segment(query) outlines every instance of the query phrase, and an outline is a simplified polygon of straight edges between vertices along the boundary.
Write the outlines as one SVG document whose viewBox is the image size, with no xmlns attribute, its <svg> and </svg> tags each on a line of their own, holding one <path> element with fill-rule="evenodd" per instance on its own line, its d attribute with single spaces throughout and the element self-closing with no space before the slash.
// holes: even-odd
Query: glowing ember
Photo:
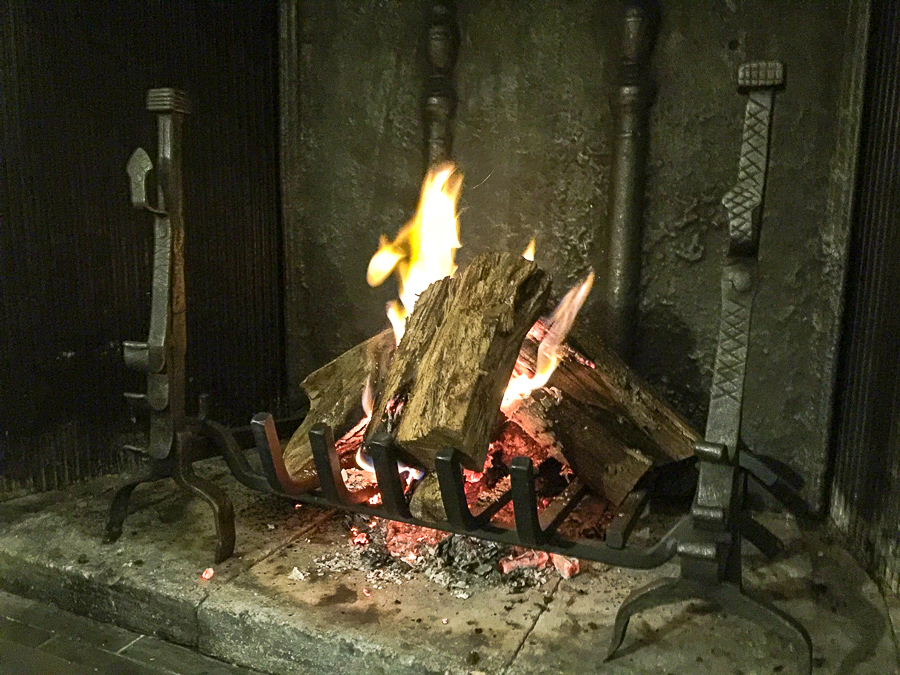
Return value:
<svg viewBox="0 0 900 675">
<path fill-rule="evenodd" d="M 201 575 L 204 580 L 209 580 L 214 576 L 215 572 L 213 568 L 208 568 L 203 571 Z"/>
<path fill-rule="evenodd" d="M 363 595 L 366 597 L 371 597 L 371 593 L 367 588 L 363 588 L 362 591 Z"/>
<path fill-rule="evenodd" d="M 580 563 L 579 559 L 552 553 L 550 555 L 552 563 L 559 573 L 565 579 L 569 579 L 580 573 Z"/>
<path fill-rule="evenodd" d="M 295 509 L 299 509 L 302 508 L 302 504 L 300 503 L 296 503 L 294 506 Z"/>
<path fill-rule="evenodd" d="M 513 375 L 507 388 L 500 408 L 505 411 L 515 402 L 525 397 L 534 390 L 545 385 L 556 368 L 561 358 L 560 350 L 572 326 L 592 287 L 594 275 L 592 270 L 583 282 L 570 289 L 560 302 L 546 323 L 547 329 L 539 344 L 536 365 L 536 371 L 533 376 L 526 373 L 517 373 Z"/>
<path fill-rule="evenodd" d="M 400 301 L 390 301 L 387 311 L 398 344 L 404 332 L 406 319 L 411 314 L 418 296 L 433 282 L 455 273 L 455 251 L 462 246 L 459 241 L 459 227 L 456 210 L 463 176 L 452 163 L 444 163 L 429 170 L 422 187 L 420 200 L 416 214 L 400 231 L 393 242 L 389 242 L 385 236 L 381 237 L 379 248 L 370 261 L 367 273 L 367 281 L 373 287 L 382 284 L 392 272 L 397 273 Z"/>
<path fill-rule="evenodd" d="M 366 546 L 369 541 L 367 533 L 361 531 L 355 527 L 351 527 L 351 535 L 350 542 L 355 545 L 360 546 Z"/>
<path fill-rule="evenodd" d="M 501 574 L 507 574 L 518 568 L 542 568 L 546 566 L 550 563 L 550 556 L 547 552 L 528 549 L 518 555 L 512 554 L 501 559 L 498 564 Z"/>
<path fill-rule="evenodd" d="M 449 620 L 448 618 L 443 618 L 442 620 L 442 624 L 448 624 Z"/>
<path fill-rule="evenodd" d="M 386 523 L 385 542 L 388 552 L 392 556 L 401 560 L 414 561 L 427 552 L 432 552 L 442 540 L 450 535 L 445 532 L 420 526 L 392 521 Z"/>
</svg>

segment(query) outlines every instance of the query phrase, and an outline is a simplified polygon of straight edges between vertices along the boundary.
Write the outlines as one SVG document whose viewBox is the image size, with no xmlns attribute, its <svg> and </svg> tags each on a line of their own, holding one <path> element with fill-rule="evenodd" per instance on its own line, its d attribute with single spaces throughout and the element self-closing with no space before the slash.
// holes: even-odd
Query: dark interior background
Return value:
<svg viewBox="0 0 900 675">
<path fill-rule="evenodd" d="M 133 430 L 121 393 L 143 383 L 121 364 L 121 341 L 146 337 L 150 290 L 150 221 L 129 207 L 124 164 L 138 144 L 155 156 L 156 119 L 144 109 L 146 89 L 174 85 L 187 90 L 195 107 L 185 126 L 185 156 L 190 400 L 207 391 L 217 419 L 237 425 L 259 410 L 282 410 L 298 400 L 298 384 L 306 374 L 384 325 L 382 306 L 394 290 L 367 288 L 363 271 L 381 233 L 393 234 L 413 210 L 423 169 L 422 116 L 428 3 L 396 0 L 88 1 L 0 1 L 0 499 L 117 469 L 123 462 L 119 439 Z M 813 506 L 826 507 L 854 550 L 896 588 L 900 489 L 897 387 L 898 194 L 900 20 L 895 2 L 672 0 L 664 2 L 653 68 L 657 94 L 652 110 L 640 331 L 635 366 L 699 426 L 703 426 L 719 309 L 719 280 L 725 252 L 725 218 L 718 201 L 735 180 L 744 102 L 732 82 L 737 64 L 754 58 L 786 61 L 788 86 L 777 98 L 745 419 L 746 442 L 798 471 Z M 456 5 L 462 40 L 455 78 L 460 98 L 454 152 L 465 173 L 461 263 L 488 249 L 519 250 L 536 234 L 539 262 L 553 272 L 557 295 L 602 259 L 621 2 L 458 1 Z M 589 346 L 598 333 L 599 314 L 587 306 L 576 337 Z M 843 341 L 839 341 L 846 277 L 848 309 Z M 853 240 L 848 242 L 857 184 Z M 843 355 L 835 387 L 838 347 Z"/>
<path fill-rule="evenodd" d="M 149 321 L 152 220 L 130 208 L 125 163 L 139 144 L 156 158 L 156 118 L 144 108 L 147 88 L 172 85 L 188 91 L 194 110 L 185 123 L 184 146 L 189 401 L 208 391 L 217 417 L 229 423 L 246 423 L 254 412 L 278 406 L 283 385 L 283 358 L 277 128 L 277 7 L 274 2 L 40 1 L 2 0 L 0 7 L 0 131 L 2 135 L 0 215 L 0 492 L 28 485 L 47 490 L 73 479 L 116 469 L 120 458 L 118 434 L 131 429 L 122 391 L 141 389 L 143 376 L 123 369 L 120 350 L 122 340 L 146 340 Z"/>
<path fill-rule="evenodd" d="M 900 396 L 900 264 L 900 133 L 900 2 L 874 3 L 871 23 L 858 188 L 847 287 L 847 308 L 838 387 L 833 485 L 830 514 L 838 532 L 854 552 L 895 592 L 900 592 Z"/>
</svg>

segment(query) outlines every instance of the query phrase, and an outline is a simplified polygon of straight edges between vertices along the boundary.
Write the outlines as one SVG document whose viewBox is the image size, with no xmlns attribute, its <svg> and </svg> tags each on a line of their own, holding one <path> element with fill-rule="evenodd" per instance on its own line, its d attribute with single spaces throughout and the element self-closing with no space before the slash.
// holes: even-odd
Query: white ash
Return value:
<svg viewBox="0 0 900 675">
<path fill-rule="evenodd" d="M 367 548 L 362 548 L 349 545 L 349 550 L 345 548 L 314 560 L 314 564 L 317 576 L 332 574 L 341 574 L 351 571 L 365 571 L 367 584 L 373 588 L 379 589 L 388 584 L 400 584 L 413 577 L 412 566 L 392 558 L 389 562 L 377 566 L 373 566 L 371 555 L 367 555 Z"/>
<path fill-rule="evenodd" d="M 329 555 L 316 559 L 315 564 L 317 574 L 338 574 L 353 570 L 366 572 L 366 583 L 377 589 L 388 583 L 398 584 L 418 576 L 446 589 L 456 597 L 466 599 L 479 588 L 502 586 L 515 593 L 544 584 L 549 578 L 551 569 L 519 568 L 506 575 L 501 575 L 498 564 L 500 559 L 511 552 L 508 546 L 485 540 L 459 535 L 450 535 L 435 546 L 421 545 L 415 557 L 396 558 L 389 552 L 385 538 L 387 521 L 379 520 L 372 527 L 372 522 L 359 516 L 346 516 L 345 523 L 349 532 L 351 528 L 366 532 L 369 541 L 364 547 L 348 543 Z"/>
<path fill-rule="evenodd" d="M 304 581 L 309 577 L 309 573 L 302 572 L 295 566 L 292 570 L 288 575 L 288 579 L 296 581 Z"/>
<path fill-rule="evenodd" d="M 508 546 L 476 538 L 453 534 L 438 544 L 433 555 L 421 556 L 421 564 L 415 567 L 433 582 L 446 588 L 459 597 L 467 597 L 476 589 L 494 586 L 504 587 L 513 592 L 521 592 L 527 588 L 542 585 L 549 579 L 549 569 L 519 568 L 506 575 L 501 575 L 498 563 L 510 550 Z"/>
</svg>

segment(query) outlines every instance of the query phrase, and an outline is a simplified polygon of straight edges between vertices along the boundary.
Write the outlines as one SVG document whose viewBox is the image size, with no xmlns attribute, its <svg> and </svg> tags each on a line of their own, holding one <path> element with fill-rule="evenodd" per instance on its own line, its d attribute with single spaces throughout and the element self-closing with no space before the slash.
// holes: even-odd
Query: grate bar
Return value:
<svg viewBox="0 0 900 675">
<path fill-rule="evenodd" d="M 537 506 L 537 499 L 534 481 L 534 468 L 532 460 L 526 457 L 514 457 L 511 463 L 510 470 L 511 488 L 516 527 L 517 532 L 522 543 L 528 546 L 537 546 L 544 538 L 544 533 L 541 527 Z"/>
<path fill-rule="evenodd" d="M 576 478 L 539 514 L 540 525 L 544 533 L 549 534 L 556 532 L 560 526 L 588 493 L 588 486 Z"/>
<path fill-rule="evenodd" d="M 477 528 L 477 523 L 468 506 L 464 488 L 464 478 L 458 450 L 451 448 L 445 448 L 435 458 L 435 467 L 445 512 L 448 520 L 453 526 L 469 531 Z"/>
<path fill-rule="evenodd" d="M 368 446 L 368 451 L 373 460 L 378 487 L 381 493 L 383 507 L 389 518 L 396 519 L 396 515 L 406 519 L 411 517 L 404 490 L 404 485 L 397 466 L 397 455 L 389 436 L 385 434 L 379 434 Z"/>
<path fill-rule="evenodd" d="M 329 426 L 320 423 L 315 425 L 309 432 L 309 437 L 314 461 L 320 484 L 319 488 L 323 496 L 330 501 L 341 504 L 351 503 L 350 495 L 342 479 L 340 463 L 335 450 L 333 432 Z"/>
</svg>

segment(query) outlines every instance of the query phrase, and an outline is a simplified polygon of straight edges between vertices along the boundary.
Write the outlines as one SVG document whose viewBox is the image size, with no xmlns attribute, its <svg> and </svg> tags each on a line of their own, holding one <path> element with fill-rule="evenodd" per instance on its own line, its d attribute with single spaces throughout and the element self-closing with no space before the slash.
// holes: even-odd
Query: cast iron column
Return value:
<svg viewBox="0 0 900 675">
<path fill-rule="evenodd" d="M 606 252 L 607 259 L 606 302 L 607 311 L 605 332 L 609 343 L 622 358 L 627 360 L 631 353 L 639 301 L 642 230 L 642 206 L 647 144 L 647 113 L 651 96 L 649 74 L 649 57 L 653 43 L 655 26 L 644 3 L 632 2 L 626 9 L 623 42 L 623 55 L 616 98 L 617 116 L 616 136 L 610 183 L 610 219 Z"/>
</svg>

